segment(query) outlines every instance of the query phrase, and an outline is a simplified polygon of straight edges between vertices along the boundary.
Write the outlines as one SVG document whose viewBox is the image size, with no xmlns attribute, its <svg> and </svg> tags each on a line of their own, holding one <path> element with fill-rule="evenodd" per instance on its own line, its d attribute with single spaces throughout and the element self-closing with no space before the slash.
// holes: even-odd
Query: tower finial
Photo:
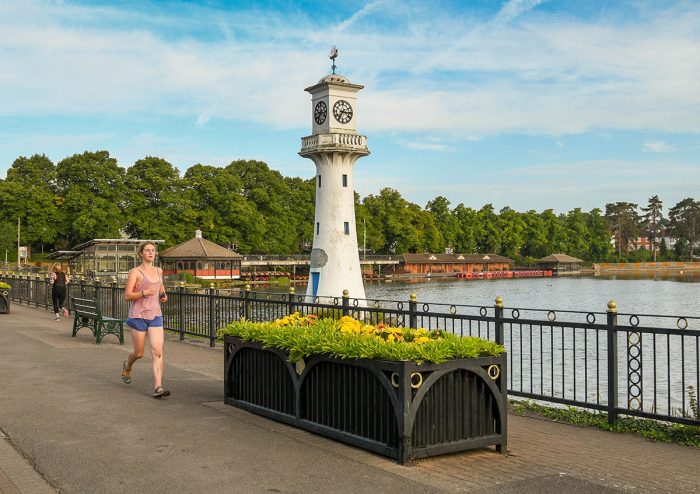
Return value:
<svg viewBox="0 0 700 494">
<path fill-rule="evenodd" d="M 339 54 L 338 50 L 335 45 L 333 45 L 330 50 L 329 57 L 332 61 L 332 73 L 335 74 L 336 67 L 335 63 L 335 59 L 337 58 Z"/>
</svg>

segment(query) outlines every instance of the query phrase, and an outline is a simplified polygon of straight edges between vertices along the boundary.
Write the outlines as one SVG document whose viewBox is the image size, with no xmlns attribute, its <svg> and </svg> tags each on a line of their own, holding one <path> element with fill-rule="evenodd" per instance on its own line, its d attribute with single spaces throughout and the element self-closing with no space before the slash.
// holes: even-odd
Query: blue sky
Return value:
<svg viewBox="0 0 700 494">
<path fill-rule="evenodd" d="M 312 177 L 313 163 L 298 156 L 300 138 L 311 133 L 311 97 L 302 90 L 330 72 L 329 47 L 339 46 L 338 72 L 366 88 L 360 92 L 356 112 L 358 132 L 368 136 L 371 153 L 355 165 L 355 187 L 363 197 L 390 186 L 421 206 L 439 194 L 473 209 L 490 203 L 499 208 L 566 211 L 578 207 L 589 210 L 617 200 L 646 204 L 649 197 L 658 193 L 667 208 L 686 197 L 700 198 L 700 1 L 509 0 L 441 1 L 388 0 L 331 2 L 133 1 L 0 1 L 0 179 L 16 158 L 42 152 L 55 162 L 86 150 L 107 150 L 126 168 L 144 156 L 161 156 L 183 171 L 197 163 L 225 166 L 234 159 L 258 159 L 287 176 Z"/>
</svg>

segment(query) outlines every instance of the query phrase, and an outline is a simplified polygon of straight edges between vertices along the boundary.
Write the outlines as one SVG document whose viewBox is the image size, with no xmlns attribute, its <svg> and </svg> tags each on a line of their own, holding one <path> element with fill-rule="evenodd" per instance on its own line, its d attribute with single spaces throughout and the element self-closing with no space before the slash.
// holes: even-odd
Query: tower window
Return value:
<svg viewBox="0 0 700 494">
<path fill-rule="evenodd" d="M 342 185 L 343 187 L 347 187 L 348 182 L 347 178 L 347 174 L 343 174 L 342 177 Z"/>
<path fill-rule="evenodd" d="M 344 222 L 344 233 L 347 235 L 351 234 L 350 233 L 349 222 Z"/>
<path fill-rule="evenodd" d="M 318 188 L 321 188 L 322 180 L 321 181 L 321 177 L 320 173 L 317 177 L 318 184 Z"/>
<path fill-rule="evenodd" d="M 318 235 L 320 231 L 320 222 L 316 222 L 316 234 Z"/>
</svg>

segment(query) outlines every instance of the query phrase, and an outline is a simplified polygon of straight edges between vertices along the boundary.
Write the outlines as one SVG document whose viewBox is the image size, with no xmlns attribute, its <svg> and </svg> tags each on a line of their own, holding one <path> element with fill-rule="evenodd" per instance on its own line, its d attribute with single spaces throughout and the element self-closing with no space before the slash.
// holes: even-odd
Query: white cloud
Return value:
<svg viewBox="0 0 700 494">
<path fill-rule="evenodd" d="M 494 21 L 497 24 L 505 24 L 527 12 L 543 2 L 545 0 L 509 0 L 499 11 Z"/>
<path fill-rule="evenodd" d="M 644 143 L 643 147 L 643 151 L 645 152 L 662 153 L 666 153 L 675 151 L 676 147 L 667 143 L 663 141 L 658 140 L 656 141 L 648 141 Z"/>
<path fill-rule="evenodd" d="M 14 68 L 0 77 L 0 115 L 83 115 L 145 113 L 188 116 L 202 126 L 214 118 L 248 121 L 284 129 L 308 127 L 309 97 L 301 90 L 328 71 L 327 48 L 334 42 L 340 47 L 342 73 L 367 86 L 359 96 L 359 131 L 414 131 L 440 133 L 464 139 L 505 132 L 557 135 L 611 129 L 698 133 L 700 126 L 700 4 L 682 3 L 641 16 L 639 21 L 617 24 L 607 17 L 591 21 L 538 13 L 537 17 L 521 15 L 541 3 L 536 0 L 513 0 L 504 5 L 497 18 L 508 21 L 519 16 L 520 23 L 505 23 L 494 30 L 490 24 L 453 11 L 440 12 L 421 3 L 371 2 L 341 23 L 325 28 L 309 15 L 300 14 L 292 20 L 275 12 L 227 12 L 189 6 L 197 15 L 171 15 L 164 10 L 150 16 L 138 11 L 33 2 L 0 6 L 0 66 Z M 189 36 L 161 36 L 163 26 L 195 31 L 215 26 L 223 36 L 200 39 Z M 369 15 L 391 16 L 396 29 L 384 29 L 366 21 Z"/>
</svg>

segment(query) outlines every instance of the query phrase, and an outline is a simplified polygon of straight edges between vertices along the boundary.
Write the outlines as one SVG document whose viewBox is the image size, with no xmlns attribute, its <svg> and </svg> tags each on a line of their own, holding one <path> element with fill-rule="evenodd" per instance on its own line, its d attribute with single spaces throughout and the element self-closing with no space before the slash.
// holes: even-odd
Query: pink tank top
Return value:
<svg viewBox="0 0 700 494">
<path fill-rule="evenodd" d="M 143 278 L 139 284 L 138 281 L 134 288 L 135 293 L 154 287 L 158 288 L 157 294 L 140 298 L 132 302 L 130 306 L 129 313 L 129 318 L 141 318 L 151 320 L 158 316 L 162 316 L 161 308 L 159 299 L 160 289 L 163 283 L 160 273 L 158 273 L 159 279 L 157 282 L 152 282 L 139 268 L 135 268 L 142 274 Z"/>
</svg>

